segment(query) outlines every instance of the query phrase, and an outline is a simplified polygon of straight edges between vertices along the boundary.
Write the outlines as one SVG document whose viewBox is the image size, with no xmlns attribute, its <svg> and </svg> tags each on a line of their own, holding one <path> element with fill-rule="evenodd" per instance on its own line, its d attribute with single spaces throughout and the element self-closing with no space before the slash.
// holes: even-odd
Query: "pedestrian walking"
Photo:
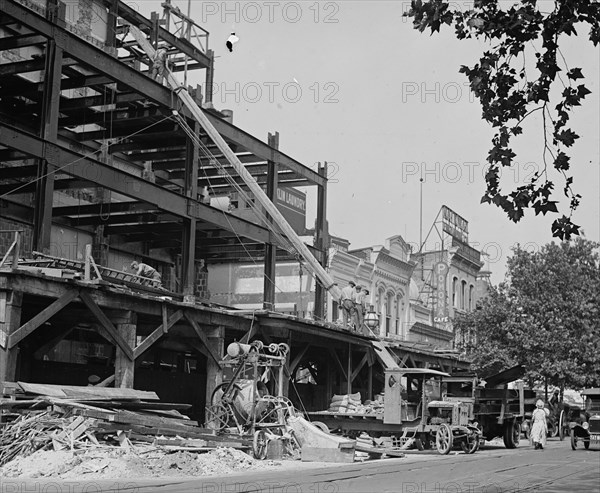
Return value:
<svg viewBox="0 0 600 493">
<path fill-rule="evenodd" d="M 341 290 L 340 305 L 342 309 L 342 316 L 343 324 L 344 328 L 351 329 L 354 322 L 355 316 L 355 308 L 356 290 L 355 292 L 356 283 L 352 281 L 349 281 L 348 285 Z"/>
<path fill-rule="evenodd" d="M 536 408 L 532 415 L 531 439 L 534 445 L 535 450 L 543 449 L 546 444 L 546 439 L 548 430 L 546 418 L 547 416 L 544 407 L 544 402 L 539 398 L 536 403 Z"/>
</svg>

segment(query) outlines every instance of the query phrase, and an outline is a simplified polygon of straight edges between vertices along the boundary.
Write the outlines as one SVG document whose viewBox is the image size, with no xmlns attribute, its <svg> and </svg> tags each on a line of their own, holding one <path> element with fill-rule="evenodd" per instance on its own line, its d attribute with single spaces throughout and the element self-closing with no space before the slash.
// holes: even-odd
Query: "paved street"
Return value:
<svg viewBox="0 0 600 493">
<path fill-rule="evenodd" d="M 502 445 L 488 445 L 474 455 L 468 456 L 460 452 L 443 457 L 434 452 L 409 453 L 404 459 L 388 459 L 343 465 L 319 465 L 297 464 L 297 468 L 288 468 L 279 471 L 259 472 L 221 477 L 183 479 L 161 479 L 138 481 L 113 481 L 59 482 L 55 480 L 17 481 L 2 481 L 2 492 L 33 492 L 76 491 L 187 492 L 218 493 L 257 492 L 317 493 L 356 492 L 448 493 L 475 492 L 503 493 L 534 492 L 544 493 L 583 492 L 587 493 L 600 492 L 600 451 L 579 449 L 572 452 L 568 441 L 551 440 L 544 451 L 534 451 L 525 440 L 521 442 L 521 447 L 515 450 L 506 450 Z"/>
</svg>

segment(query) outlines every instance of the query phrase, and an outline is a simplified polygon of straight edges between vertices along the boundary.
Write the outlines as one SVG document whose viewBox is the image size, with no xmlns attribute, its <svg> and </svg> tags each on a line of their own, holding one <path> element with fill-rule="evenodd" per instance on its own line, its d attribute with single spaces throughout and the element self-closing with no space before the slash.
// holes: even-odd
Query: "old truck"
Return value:
<svg viewBox="0 0 600 493">
<path fill-rule="evenodd" d="M 363 431 L 374 437 L 386 436 L 391 437 L 399 449 L 406 448 L 414 444 L 420 450 L 435 447 L 440 454 L 447 454 L 454 448 L 460 448 L 466 453 L 474 453 L 479 448 L 481 433 L 474 422 L 472 397 L 448 397 L 443 395 L 443 378 L 450 378 L 449 374 L 432 369 L 418 368 L 385 369 L 384 405 L 382 413 L 344 413 L 321 411 L 307 413 L 312 420 L 316 420 L 322 428 L 349 436 L 357 436 Z"/>
<path fill-rule="evenodd" d="M 462 399 L 469 397 L 473 400 L 473 411 L 474 419 L 485 440 L 501 437 L 506 448 L 518 448 L 521 432 L 521 428 L 526 416 L 533 411 L 535 404 L 535 391 L 524 388 L 524 383 L 518 380 L 523 374 L 523 368 L 518 366 L 489 377 L 484 381 L 473 375 L 456 375 L 442 378 L 447 398 L 457 398 Z M 508 384 L 517 380 L 513 388 L 508 388 Z"/>
</svg>

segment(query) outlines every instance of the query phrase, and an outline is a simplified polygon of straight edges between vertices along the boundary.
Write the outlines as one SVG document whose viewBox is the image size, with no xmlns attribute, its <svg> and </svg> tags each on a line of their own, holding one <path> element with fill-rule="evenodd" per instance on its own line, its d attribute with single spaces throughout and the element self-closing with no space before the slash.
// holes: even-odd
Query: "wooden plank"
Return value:
<svg viewBox="0 0 600 493">
<path fill-rule="evenodd" d="M 292 374 L 295 370 L 297 366 L 306 353 L 307 351 L 311 346 L 310 344 L 307 344 L 289 365 L 289 373 Z"/>
<path fill-rule="evenodd" d="M 214 352 L 211 346 L 205 333 L 204 333 L 199 325 L 190 313 L 187 310 L 184 314 L 186 319 L 190 324 L 194 330 L 209 354 L 217 365 L 222 368 L 222 365 L 220 359 Z"/>
<path fill-rule="evenodd" d="M 350 379 L 351 382 L 353 382 L 360 371 L 368 360 L 368 351 L 363 357 L 359 363 L 359 364 L 356 369 L 352 372 Z"/>
<path fill-rule="evenodd" d="M 380 359 L 385 369 L 399 369 L 398 364 L 393 356 L 383 342 L 379 341 L 370 341 L 375 351 L 376 356 Z"/>
<path fill-rule="evenodd" d="M 156 329 L 148 336 L 134 349 L 133 354 L 133 358 L 137 359 L 153 345 L 157 341 L 166 333 L 163 327 L 163 324 L 162 324 Z M 179 310 L 170 316 L 167 322 L 167 331 L 184 316 L 182 310 Z"/>
<path fill-rule="evenodd" d="M 118 410 L 112 420 L 116 423 L 135 424 L 145 426 L 158 426 L 181 427 L 182 431 L 189 427 L 197 428 L 199 422 L 191 420 L 163 417 L 155 415 L 143 414 L 127 410 Z"/>
<path fill-rule="evenodd" d="M 8 348 L 11 349 L 17 345 L 22 340 L 70 303 L 80 295 L 79 290 L 75 289 L 68 291 L 49 306 L 23 325 L 9 336 L 8 341 Z"/>
<path fill-rule="evenodd" d="M 337 364 L 339 368 L 344 379 L 347 379 L 347 375 L 345 370 L 337 354 L 332 348 L 328 348 L 331 355 L 334 360 Z"/>
<path fill-rule="evenodd" d="M 29 383 L 19 381 L 18 384 L 25 392 L 38 395 L 61 398 L 63 399 L 70 396 L 67 394 L 94 397 L 101 397 L 109 400 L 128 399 L 160 400 L 155 392 L 121 388 L 110 388 L 91 386 L 75 386 Z"/>
<path fill-rule="evenodd" d="M 323 462 L 346 463 L 350 463 L 354 462 L 354 449 L 323 448 L 311 447 L 305 447 L 307 446 L 301 448 L 301 458 L 302 462 Z"/>
<path fill-rule="evenodd" d="M 114 341 L 128 358 L 128 359 L 132 360 L 134 359 L 133 352 L 131 348 L 117 330 L 109 319 L 94 301 L 86 291 L 82 291 L 78 294 L 84 303 L 100 323 L 109 333 Z"/>
</svg>

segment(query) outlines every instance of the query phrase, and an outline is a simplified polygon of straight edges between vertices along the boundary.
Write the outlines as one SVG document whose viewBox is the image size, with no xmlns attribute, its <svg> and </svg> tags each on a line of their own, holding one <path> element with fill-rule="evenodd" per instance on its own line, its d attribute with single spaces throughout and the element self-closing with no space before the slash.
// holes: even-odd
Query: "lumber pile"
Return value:
<svg viewBox="0 0 600 493">
<path fill-rule="evenodd" d="M 130 448 L 138 444 L 149 444 L 172 450 L 207 451 L 220 447 L 247 449 L 251 445 L 249 440 L 238 435 L 218 436 L 211 430 L 200 428 L 197 423 L 180 412 L 191 409 L 191 405 L 160 402 L 156 393 L 131 389 L 35 384 L 20 382 L 0 382 L 0 466 L 19 456 L 26 456 L 40 449 L 68 450 L 101 447 L 119 447 Z"/>
</svg>

